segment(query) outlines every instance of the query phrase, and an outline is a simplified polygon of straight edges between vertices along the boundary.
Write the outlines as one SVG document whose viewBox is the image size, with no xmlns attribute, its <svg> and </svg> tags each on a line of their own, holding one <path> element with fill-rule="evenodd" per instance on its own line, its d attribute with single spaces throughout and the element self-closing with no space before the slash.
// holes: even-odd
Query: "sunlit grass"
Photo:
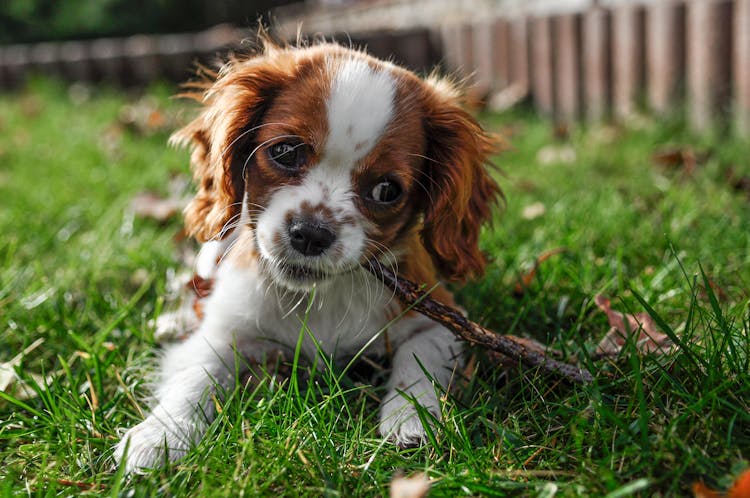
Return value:
<svg viewBox="0 0 750 498">
<path fill-rule="evenodd" d="M 400 451 L 377 437 L 377 409 L 384 372 L 360 368 L 340 379 L 336 371 L 320 372 L 296 389 L 266 381 L 251 390 L 234 389 L 202 443 L 183 461 L 168 469 L 123 481 L 109 458 L 119 430 L 140 421 L 144 388 L 140 369 L 155 349 L 150 321 L 162 308 L 167 272 L 178 265 L 174 250 L 179 221 L 165 226 L 131 217 L 128 206 L 134 193 L 147 189 L 165 193 L 171 173 L 187 171 L 187 154 L 166 148 L 166 130 L 147 135 L 114 126 L 124 107 L 142 97 L 110 91 L 85 91 L 39 81 L 23 92 L 0 97 L 0 361 L 7 361 L 34 342 L 43 339 L 15 369 L 38 392 L 26 400 L 3 394 L 0 408 L 0 495 L 67 496 L 86 486 L 98 494 L 224 496 L 250 495 L 383 496 L 394 473 L 423 471 L 435 481 L 431 496 L 574 496 L 603 496 L 620 489 L 624 496 L 684 496 L 694 480 L 725 488 L 750 459 L 750 199 L 728 179 L 750 174 L 750 145 L 727 137 L 694 137 L 679 122 L 642 119 L 630 125 L 572 128 L 567 139 L 554 138 L 550 125 L 524 112 L 482 118 L 489 127 L 506 135 L 513 147 L 497 159 L 508 206 L 481 238 L 491 263 L 485 278 L 459 291 L 460 300 L 473 318 L 498 331 L 540 339 L 597 374 L 592 386 L 573 387 L 531 372 L 502 371 L 481 360 L 476 374 L 447 399 L 437 436 L 423 448 Z M 647 311 L 685 346 L 676 355 L 644 357 L 630 343 L 615 361 L 591 361 L 591 353 L 609 326 L 592 301 L 598 293 L 611 297 L 615 308 L 629 312 Z M 690 148 L 711 153 L 690 175 L 681 168 L 655 165 L 651 154 L 664 147 Z M 531 285 L 517 296 L 512 289 L 541 253 L 554 247 L 565 250 L 541 263 Z M 153 89 L 159 106 L 171 120 L 190 112 L 168 98 L 169 89 Z M 38 386 L 31 374 L 49 376 L 48 385 Z M 536 218 L 523 210 L 538 202 Z"/>
</svg>

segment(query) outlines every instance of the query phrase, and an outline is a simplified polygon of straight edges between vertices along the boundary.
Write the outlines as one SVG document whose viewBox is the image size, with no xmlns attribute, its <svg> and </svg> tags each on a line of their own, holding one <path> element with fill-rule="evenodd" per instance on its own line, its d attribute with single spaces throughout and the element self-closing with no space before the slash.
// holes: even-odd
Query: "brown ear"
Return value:
<svg viewBox="0 0 750 498">
<path fill-rule="evenodd" d="M 218 73 L 203 74 L 204 81 L 185 85 L 190 90 L 180 95 L 202 102 L 204 107 L 200 115 L 188 125 L 174 133 L 170 139 L 171 144 L 191 147 L 191 167 L 198 191 L 184 211 L 186 232 L 202 242 L 216 237 L 223 238 L 227 232 L 226 228 L 239 218 L 244 188 L 243 171 L 249 146 L 254 138 L 254 131 L 273 96 L 291 75 L 293 68 L 288 52 L 267 44 L 263 54 L 246 60 L 233 59 L 226 63 Z"/>
<path fill-rule="evenodd" d="M 482 224 L 490 218 L 492 206 L 503 196 L 499 188 L 486 169 L 490 157 L 497 149 L 495 140 L 485 132 L 476 120 L 459 106 L 455 90 L 445 80 L 427 81 L 428 90 L 426 101 L 425 129 L 427 141 L 427 158 L 425 166 L 428 177 L 424 183 L 428 187 L 429 195 L 425 205 L 424 224 L 422 238 L 425 246 L 431 255 L 436 268 L 443 278 L 454 281 L 464 281 L 468 278 L 481 275 L 486 264 L 485 259 L 478 246 L 479 233 Z"/>
</svg>

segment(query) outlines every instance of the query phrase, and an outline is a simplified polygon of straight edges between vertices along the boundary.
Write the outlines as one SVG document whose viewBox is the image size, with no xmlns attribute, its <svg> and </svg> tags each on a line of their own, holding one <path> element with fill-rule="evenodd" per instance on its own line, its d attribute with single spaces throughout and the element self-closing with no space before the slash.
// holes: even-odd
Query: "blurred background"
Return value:
<svg viewBox="0 0 750 498">
<path fill-rule="evenodd" d="M 750 130 L 750 0 L 298 0 L 210 1 L 200 0 L 6 0 L 0 4 L 0 88 L 18 88 L 31 74 L 40 73 L 77 81 L 106 81 L 126 86 L 147 84 L 160 79 L 179 81 L 188 78 L 190 65 L 250 44 L 259 20 L 268 25 L 278 38 L 294 40 L 299 30 L 304 37 L 323 36 L 365 47 L 377 56 L 389 58 L 423 72 L 439 64 L 469 80 L 473 102 L 498 111 L 528 100 L 538 112 L 558 120 L 624 118 L 641 109 L 661 113 L 685 112 L 691 125 L 699 130 L 728 125 L 746 135 Z"/>
</svg>

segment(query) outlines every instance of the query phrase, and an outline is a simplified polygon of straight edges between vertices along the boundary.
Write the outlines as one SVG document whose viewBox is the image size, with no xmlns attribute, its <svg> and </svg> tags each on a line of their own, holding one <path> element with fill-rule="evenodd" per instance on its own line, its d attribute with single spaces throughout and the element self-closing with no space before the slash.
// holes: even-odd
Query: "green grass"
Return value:
<svg viewBox="0 0 750 498">
<path fill-rule="evenodd" d="M 113 133 L 112 125 L 130 97 L 101 89 L 85 102 L 74 105 L 65 86 L 37 81 L 25 91 L 0 97 L 0 361 L 7 361 L 39 338 L 45 341 L 25 356 L 15 370 L 34 385 L 30 374 L 55 374 L 30 400 L 0 394 L 0 496 L 65 496 L 82 492 L 73 483 L 85 484 L 101 495 L 255 496 L 385 496 L 392 475 L 425 471 L 435 482 L 430 496 L 685 496 L 694 480 L 725 488 L 750 457 L 750 198 L 732 188 L 726 175 L 750 175 L 750 144 L 722 136 L 695 137 L 678 121 L 641 120 L 635 126 L 574 128 L 565 142 L 554 138 L 549 124 L 522 111 L 484 118 L 487 126 L 508 136 L 513 148 L 498 158 L 508 206 L 481 238 L 491 263 L 485 278 L 462 289 L 458 296 L 473 318 L 499 331 L 537 338 L 585 364 L 597 377 L 591 386 L 573 387 L 534 372 L 501 371 L 482 361 L 476 374 L 446 400 L 441 428 L 424 448 L 400 451 L 377 438 L 376 428 L 380 373 L 360 369 L 338 380 L 338 372 L 319 373 L 298 389 L 266 383 L 253 390 L 234 389 L 204 441 L 179 465 L 124 480 L 108 460 L 119 429 L 138 422 L 144 385 L 138 369 L 156 348 L 148 321 L 162 309 L 167 272 L 178 267 L 174 252 L 178 221 L 164 226 L 130 217 L 127 207 L 134 193 L 146 189 L 164 192 L 171 172 L 187 170 L 187 154 L 165 148 L 166 134 Z M 596 294 L 611 296 L 614 308 L 632 312 L 649 311 L 664 330 L 684 344 L 677 354 L 659 357 L 639 355 L 630 343 L 616 360 L 592 362 L 590 354 L 609 327 L 605 316 L 592 303 Z M 653 151 L 673 144 L 711 153 L 692 175 L 652 164 Z M 559 246 L 567 251 L 542 262 L 531 286 L 518 298 L 512 287 L 540 253 Z M 577 156 L 574 162 L 539 163 L 538 151 L 548 145 L 571 147 Z M 166 99 L 171 89 L 152 90 L 167 116 L 189 114 L 183 104 Z M 530 220 L 521 216 L 526 205 L 544 203 L 545 214 Z"/>
</svg>

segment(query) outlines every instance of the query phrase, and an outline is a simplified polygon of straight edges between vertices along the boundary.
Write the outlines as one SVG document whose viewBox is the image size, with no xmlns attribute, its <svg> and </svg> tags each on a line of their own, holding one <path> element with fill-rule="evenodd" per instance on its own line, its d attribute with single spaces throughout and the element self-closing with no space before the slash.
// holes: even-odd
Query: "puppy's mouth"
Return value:
<svg viewBox="0 0 750 498">
<path fill-rule="evenodd" d="M 283 264 L 278 267 L 279 271 L 284 278 L 301 284 L 310 284 L 318 282 L 322 282 L 331 279 L 334 275 L 333 273 L 297 264 Z"/>
<path fill-rule="evenodd" d="M 351 272 L 354 268 L 329 268 L 323 269 L 302 264 L 285 262 L 286 263 L 272 265 L 268 267 L 271 278 L 277 283 L 292 290 L 299 291 L 309 291 L 315 286 L 323 285 L 332 281 L 339 276 Z"/>
</svg>

